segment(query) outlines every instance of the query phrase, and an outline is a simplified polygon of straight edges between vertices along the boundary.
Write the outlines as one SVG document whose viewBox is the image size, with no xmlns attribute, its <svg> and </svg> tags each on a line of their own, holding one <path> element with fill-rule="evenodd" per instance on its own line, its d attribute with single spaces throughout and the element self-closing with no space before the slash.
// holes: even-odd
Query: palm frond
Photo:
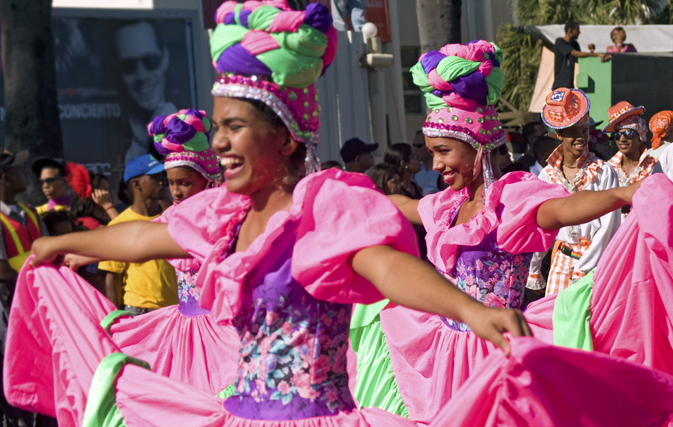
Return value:
<svg viewBox="0 0 673 427">
<path fill-rule="evenodd" d="M 530 34 L 524 31 L 521 27 L 517 27 L 510 24 L 506 24 L 501 27 L 498 37 L 498 44 L 503 52 L 503 60 L 501 67 L 505 75 L 503 90 L 501 96 L 518 109 L 527 112 L 534 89 L 541 56 L 542 42 L 536 39 Z"/>
</svg>

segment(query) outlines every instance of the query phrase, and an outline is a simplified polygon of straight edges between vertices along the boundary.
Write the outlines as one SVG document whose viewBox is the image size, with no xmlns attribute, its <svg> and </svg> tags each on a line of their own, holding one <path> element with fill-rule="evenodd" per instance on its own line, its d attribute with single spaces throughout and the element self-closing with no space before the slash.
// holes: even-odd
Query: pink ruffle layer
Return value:
<svg viewBox="0 0 673 427">
<path fill-rule="evenodd" d="M 101 320 L 115 309 L 112 303 L 85 281 L 66 267 L 58 269 L 50 265 L 33 269 L 25 268 L 20 272 L 9 320 L 9 326 L 5 352 L 4 389 L 7 400 L 16 407 L 58 418 L 59 427 L 81 426 L 88 394 L 94 373 L 103 357 L 120 350 L 100 324 Z"/>
<path fill-rule="evenodd" d="M 673 375 L 673 183 L 663 174 L 654 174 L 644 180 L 633 199 L 633 209 L 607 247 L 596 268 L 592 298 L 590 323 L 593 336 L 594 350 L 620 357 Z"/>
<path fill-rule="evenodd" d="M 616 426 L 642 427 L 659 426 L 666 422 L 673 413 L 673 377 L 627 361 L 598 353 L 550 346 L 532 338 L 516 338 L 511 343 L 511 355 L 506 359 L 501 352 L 494 353 L 485 360 L 481 367 L 463 386 L 432 422 L 431 426 L 473 427 L 576 426 L 593 427 Z"/>
<path fill-rule="evenodd" d="M 543 202 L 555 198 L 565 197 L 570 194 L 561 186 L 543 182 L 532 174 L 523 172 L 513 172 L 505 175 L 488 188 L 485 200 L 485 208 L 465 224 L 451 226 L 451 215 L 460 205 L 466 197 L 465 191 L 455 192 L 449 189 L 422 198 L 419 203 L 418 210 L 427 233 L 428 259 L 439 269 L 449 273 L 455 265 L 458 246 L 476 246 L 493 230 L 497 229 L 497 241 L 499 248 L 512 254 L 545 251 L 551 246 L 558 232 L 540 229 L 536 221 L 537 209 Z"/>
<path fill-rule="evenodd" d="M 349 413 L 342 412 L 334 416 L 278 421 L 252 420 L 238 417 L 229 413 L 223 408 L 222 400 L 206 394 L 199 390 L 185 385 L 178 384 L 167 378 L 159 376 L 154 373 L 133 365 L 125 365 L 118 379 L 117 384 L 116 402 L 127 427 L 141 427 L 175 425 L 197 427 L 363 427 L 371 426 L 389 427 L 413 427 L 417 425 L 407 419 L 391 414 L 376 408 L 369 408 Z"/>
<path fill-rule="evenodd" d="M 249 206 L 249 197 L 228 192 L 225 187 L 202 192 L 176 206 L 170 214 L 168 231 L 178 244 L 197 260 L 204 260 L 196 284 L 202 288 L 200 304 L 221 322 L 233 319 L 240 309 L 243 285 L 253 269 L 280 248 L 292 245 L 292 276 L 314 297 L 329 302 L 371 304 L 384 298 L 373 285 L 353 271 L 349 261 L 350 256 L 361 249 L 377 245 L 389 245 L 398 250 L 418 256 L 419 252 L 413 228 L 389 199 L 376 190 L 370 179 L 364 175 L 330 169 L 305 177 L 296 187 L 293 193 L 293 201 L 289 210 L 276 212 L 269 220 L 264 233 L 257 237 L 246 251 L 234 253 L 222 261 L 221 256 L 230 241 L 235 226 L 243 220 Z M 289 229 L 297 229 L 296 235 L 284 232 Z M 213 229 L 212 223 L 227 224 Z M 294 243 L 287 239 L 297 239 Z"/>
<path fill-rule="evenodd" d="M 398 306 L 394 308 L 382 310 L 380 314 L 382 328 L 385 335 L 394 372 L 402 398 L 409 412 L 410 419 L 425 424 L 430 423 L 441 409 L 492 352 L 501 353 L 492 342 L 481 339 L 471 332 L 458 332 L 447 327 L 438 316 Z M 555 296 L 549 296 L 536 305 L 531 316 L 525 314 L 534 336 L 550 344 L 554 344 L 551 321 Z"/>
<path fill-rule="evenodd" d="M 114 342 L 123 353 L 144 360 L 150 364 L 152 371 L 164 376 L 193 386 L 214 396 L 232 384 L 236 376 L 240 338 L 234 327 L 230 323 L 215 324 L 209 314 L 203 314 L 188 318 L 179 312 L 178 306 L 170 306 L 136 317 L 123 317 L 109 328 Z"/>
</svg>

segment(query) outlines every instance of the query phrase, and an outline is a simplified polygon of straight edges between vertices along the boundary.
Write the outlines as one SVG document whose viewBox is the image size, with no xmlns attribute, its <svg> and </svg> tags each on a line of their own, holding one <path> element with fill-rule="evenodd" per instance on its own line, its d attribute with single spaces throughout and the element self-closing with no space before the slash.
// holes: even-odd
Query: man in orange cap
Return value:
<svg viewBox="0 0 673 427">
<path fill-rule="evenodd" d="M 669 144 L 670 145 L 673 138 L 673 111 L 665 110 L 654 114 L 650 120 L 649 127 L 653 135 L 652 135 L 650 155 L 658 159 Z"/>
<path fill-rule="evenodd" d="M 583 189 L 596 191 L 619 187 L 619 181 L 616 173 L 608 164 L 589 152 L 588 147 L 590 134 L 589 127 L 590 122 L 589 115 L 590 101 L 580 89 L 557 88 L 547 96 L 542 116 L 546 125 L 556 130 L 561 144 L 547 159 L 547 165 L 538 176 L 543 181 L 560 184 L 572 194 Z M 588 223 L 561 229 L 558 234 L 546 288 L 546 296 L 564 289 L 591 271 L 596 265 L 603 251 L 621 223 L 620 211 L 614 211 Z M 527 287 L 539 291 L 545 287 L 545 282 L 540 271 L 544 253 L 535 254 L 531 262 Z"/>
<path fill-rule="evenodd" d="M 662 172 L 656 158 L 651 155 L 644 145 L 647 133 L 647 126 L 641 116 L 645 110 L 643 106 L 635 107 L 626 101 L 622 101 L 608 109 L 609 122 L 603 132 L 612 133 L 612 137 L 619 151 L 608 161 L 617 173 L 621 187 L 625 187 L 641 180 L 653 173 Z M 629 204 L 621 209 L 623 217 L 627 215 L 631 208 Z"/>
</svg>

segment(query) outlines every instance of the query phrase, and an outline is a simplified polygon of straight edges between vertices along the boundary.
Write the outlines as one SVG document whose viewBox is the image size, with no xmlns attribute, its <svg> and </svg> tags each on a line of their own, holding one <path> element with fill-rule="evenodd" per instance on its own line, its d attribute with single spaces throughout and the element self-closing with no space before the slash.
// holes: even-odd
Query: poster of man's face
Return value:
<svg viewBox="0 0 673 427">
<path fill-rule="evenodd" d="M 169 62 L 169 50 L 165 47 L 160 47 L 155 30 L 149 22 L 144 21 L 130 23 L 119 28 L 115 35 L 115 46 L 121 72 L 120 76 L 128 93 L 140 108 L 153 112 L 164 100 L 164 94 L 166 83 L 166 73 Z"/>
<path fill-rule="evenodd" d="M 184 108 L 196 108 L 195 87 L 192 69 L 191 23 L 189 19 L 129 19 L 79 18 L 54 16 L 52 20 L 54 34 L 59 108 L 64 140 L 65 159 L 83 163 L 90 171 L 107 175 L 115 191 L 127 162 L 133 158 L 149 153 L 156 154 L 146 126 L 156 115 L 167 115 Z"/>
</svg>

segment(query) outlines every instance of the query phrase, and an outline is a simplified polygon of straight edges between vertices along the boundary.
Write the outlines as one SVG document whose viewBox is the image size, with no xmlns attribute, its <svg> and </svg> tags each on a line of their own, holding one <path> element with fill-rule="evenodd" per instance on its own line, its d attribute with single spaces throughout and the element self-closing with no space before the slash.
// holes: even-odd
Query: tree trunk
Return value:
<svg viewBox="0 0 673 427">
<path fill-rule="evenodd" d="M 5 98 L 4 102 L 5 148 L 15 153 L 27 149 L 30 153 L 29 165 L 38 156 L 63 157 L 63 145 L 57 97 L 54 46 L 51 21 L 52 0 L 0 0 L 0 19 L 2 26 L 2 58 L 4 70 L 4 82 Z M 28 191 L 22 195 L 21 199 L 36 204 L 45 201 L 36 178 L 27 164 Z"/>
<path fill-rule="evenodd" d="M 461 0 L 416 0 L 416 9 L 418 22 L 421 47 L 421 52 L 426 53 L 432 50 L 438 50 L 445 45 L 451 43 L 461 43 L 461 10 L 462 4 Z"/>
</svg>

